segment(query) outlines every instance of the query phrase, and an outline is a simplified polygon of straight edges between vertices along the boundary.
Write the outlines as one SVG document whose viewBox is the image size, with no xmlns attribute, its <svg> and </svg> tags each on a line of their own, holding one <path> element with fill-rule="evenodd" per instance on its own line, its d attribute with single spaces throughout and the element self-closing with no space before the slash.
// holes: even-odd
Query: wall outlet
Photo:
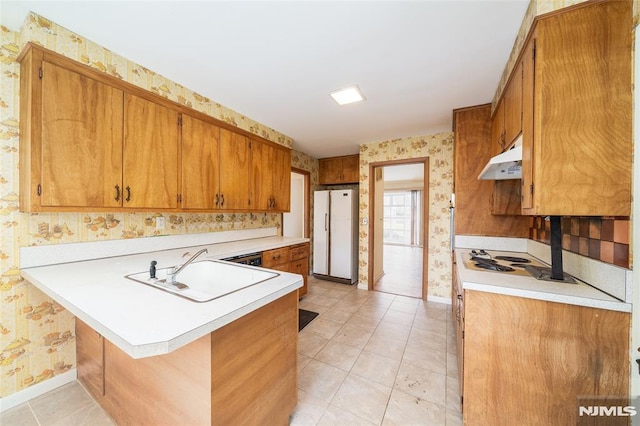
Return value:
<svg viewBox="0 0 640 426">
<path fill-rule="evenodd" d="M 159 216 L 155 218 L 156 228 L 156 230 L 163 230 L 165 227 L 165 218 L 161 216 Z"/>
</svg>

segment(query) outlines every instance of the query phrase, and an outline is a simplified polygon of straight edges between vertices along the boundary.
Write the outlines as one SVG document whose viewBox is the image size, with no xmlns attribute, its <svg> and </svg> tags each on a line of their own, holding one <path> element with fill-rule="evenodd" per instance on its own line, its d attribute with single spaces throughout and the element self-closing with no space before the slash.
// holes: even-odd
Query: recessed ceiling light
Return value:
<svg viewBox="0 0 640 426">
<path fill-rule="evenodd" d="M 359 102 L 365 100 L 363 95 L 358 86 L 352 86 L 330 93 L 330 96 L 340 105 L 344 105 L 352 103 Z"/>
</svg>

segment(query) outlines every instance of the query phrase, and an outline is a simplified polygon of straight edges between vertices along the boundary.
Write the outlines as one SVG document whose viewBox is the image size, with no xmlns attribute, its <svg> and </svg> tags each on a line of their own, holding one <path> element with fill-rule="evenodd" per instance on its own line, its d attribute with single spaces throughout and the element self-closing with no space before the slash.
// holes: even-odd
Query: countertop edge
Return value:
<svg viewBox="0 0 640 426">
<path fill-rule="evenodd" d="M 606 300 L 606 298 L 615 299 L 594 287 L 588 286 L 594 291 L 602 295 L 602 299 L 598 299 L 546 291 L 541 291 L 500 284 L 490 284 L 486 282 L 480 282 L 476 279 L 471 279 L 467 276 L 471 271 L 467 270 L 464 265 L 464 260 L 461 252 L 456 251 L 456 266 L 458 278 L 462 284 L 463 290 L 468 290 L 479 291 L 496 294 L 501 294 L 538 300 L 609 310 L 630 313 L 632 309 L 632 304 L 616 300 Z M 482 274 L 483 279 L 486 275 L 488 281 L 491 279 L 493 272 L 477 271 L 472 271 L 475 274 Z M 530 279 L 535 280 L 532 276 Z"/>
<path fill-rule="evenodd" d="M 526 298 L 551 302 L 616 311 L 630 313 L 631 311 L 631 304 L 619 302 L 592 299 L 576 296 L 554 294 L 530 290 L 519 289 L 510 287 L 497 286 L 466 281 L 462 281 L 464 290 L 468 290 Z"/>
<path fill-rule="evenodd" d="M 53 288 L 31 273 L 36 271 L 40 268 L 46 268 L 53 265 L 23 267 L 20 272 L 24 279 L 33 285 L 116 346 L 135 359 L 166 354 L 190 343 L 205 335 L 214 331 L 302 287 L 303 280 L 301 275 L 278 271 L 284 281 L 279 288 L 272 292 L 262 295 L 246 304 L 202 324 L 169 340 L 137 345 L 131 343 L 94 317 L 91 313 L 72 302 Z M 209 258 L 217 259 L 288 246 L 293 246 L 309 242 L 309 238 L 271 236 L 238 242 L 241 247 L 233 248 L 225 253 L 223 244 L 233 244 L 237 242 L 226 242 L 214 244 L 219 246 L 220 251 L 212 254 Z M 71 265 L 103 259 L 102 258 L 57 264 Z M 189 249 L 211 246 L 211 245 L 187 247 Z M 170 250 L 158 250 L 163 253 Z"/>
</svg>

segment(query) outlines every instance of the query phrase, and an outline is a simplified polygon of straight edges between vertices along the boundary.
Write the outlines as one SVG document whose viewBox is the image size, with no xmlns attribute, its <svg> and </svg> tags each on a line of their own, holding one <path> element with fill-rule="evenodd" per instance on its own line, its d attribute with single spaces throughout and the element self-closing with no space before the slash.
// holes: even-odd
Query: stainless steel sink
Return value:
<svg viewBox="0 0 640 426">
<path fill-rule="evenodd" d="M 189 264 L 177 275 L 177 283 L 171 284 L 166 282 L 167 271 L 171 271 L 171 267 L 156 270 L 156 279 L 151 279 L 148 271 L 127 275 L 128 279 L 160 289 L 197 302 L 206 302 L 229 294 L 279 276 L 277 273 L 259 270 L 254 268 L 227 262 L 212 260 L 205 260 Z"/>
</svg>

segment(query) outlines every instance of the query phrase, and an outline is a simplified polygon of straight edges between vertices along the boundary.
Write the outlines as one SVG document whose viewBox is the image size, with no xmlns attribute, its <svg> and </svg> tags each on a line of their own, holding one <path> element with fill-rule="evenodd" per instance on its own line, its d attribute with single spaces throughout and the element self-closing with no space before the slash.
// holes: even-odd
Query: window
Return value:
<svg viewBox="0 0 640 426">
<path fill-rule="evenodd" d="M 383 240 L 385 244 L 414 245 L 421 245 L 419 236 L 420 220 L 420 200 L 422 191 L 413 190 L 411 191 L 385 192 L 383 204 Z"/>
</svg>

